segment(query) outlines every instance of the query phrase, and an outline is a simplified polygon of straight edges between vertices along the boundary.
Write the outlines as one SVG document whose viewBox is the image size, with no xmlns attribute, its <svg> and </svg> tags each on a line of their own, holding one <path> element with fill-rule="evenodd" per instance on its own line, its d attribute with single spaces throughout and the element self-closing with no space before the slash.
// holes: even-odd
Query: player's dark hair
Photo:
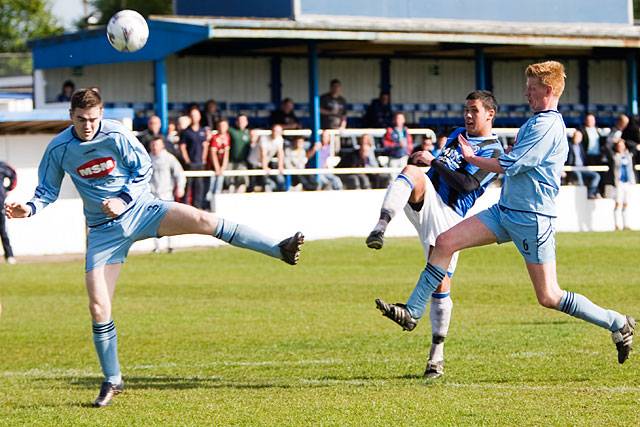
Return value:
<svg viewBox="0 0 640 427">
<path fill-rule="evenodd" d="M 496 99 L 492 92 L 485 90 L 475 90 L 469 94 L 466 98 L 466 100 L 480 100 L 482 103 L 485 109 L 490 110 L 494 110 L 496 114 L 498 111 L 498 104 Z"/>
<path fill-rule="evenodd" d="M 99 92 L 92 88 L 82 88 L 73 93 L 71 100 L 71 108 L 72 112 L 75 108 L 84 109 L 103 106 L 103 102 Z"/>
</svg>

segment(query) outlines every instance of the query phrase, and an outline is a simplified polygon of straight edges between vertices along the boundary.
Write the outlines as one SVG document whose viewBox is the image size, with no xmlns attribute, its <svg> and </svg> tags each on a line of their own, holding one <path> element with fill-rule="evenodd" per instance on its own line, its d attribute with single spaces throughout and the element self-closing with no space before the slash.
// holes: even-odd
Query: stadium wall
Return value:
<svg viewBox="0 0 640 427">
<path fill-rule="evenodd" d="M 304 231 L 308 239 L 323 239 L 353 236 L 365 237 L 376 221 L 385 190 L 365 190 L 360 191 L 222 194 L 217 201 L 220 215 L 255 226 L 275 236 L 283 236 L 299 230 Z M 8 230 L 16 256 L 76 253 L 84 253 L 86 233 L 81 201 L 69 180 L 65 178 L 59 200 L 34 217 L 29 219 L 8 221 Z M 562 188 L 558 199 L 559 213 L 557 227 L 558 231 L 608 231 L 614 229 L 613 200 L 605 199 L 592 201 L 587 199 L 585 187 L 566 186 Z M 0 158 L 5 159 L 18 170 L 18 186 L 8 197 L 9 201 L 25 201 L 31 198 L 37 182 L 37 163 L 52 135 L 32 135 L 10 136 L 0 136 Z M 174 240 L 174 247 L 214 246 L 220 243 L 214 239 L 204 236 L 180 236 Z M 630 226 L 634 229 L 640 229 L 640 185 L 633 188 L 629 210 Z M 415 236 L 415 231 L 404 215 L 399 215 L 389 228 L 389 236 Z M 499 187 L 492 187 L 478 202 L 474 211 L 487 207 L 499 198 Z M 153 247 L 152 241 L 148 240 L 134 244 L 133 250 L 150 251 Z"/>
<path fill-rule="evenodd" d="M 174 55 L 167 60 L 168 90 L 169 102 L 203 102 L 211 98 L 225 102 L 270 103 L 270 59 L 266 57 L 220 57 L 192 56 L 178 57 Z M 460 103 L 466 94 L 475 87 L 475 64 L 473 60 L 455 59 L 407 59 L 395 58 L 390 61 L 393 103 Z M 151 63 L 137 62 L 90 66 L 82 68 L 64 68 L 44 70 L 46 85 L 46 99 L 51 101 L 56 98 L 64 81 L 69 79 L 75 82 L 76 87 L 99 86 L 108 102 L 153 103 L 153 67 Z M 350 103 L 368 103 L 380 90 L 380 72 L 379 59 L 353 59 L 321 58 L 319 62 L 320 93 L 326 92 L 331 78 L 342 79 L 345 96 Z M 589 101 L 594 104 L 626 104 L 627 92 L 626 64 L 624 60 L 597 60 L 591 59 L 588 67 Z M 533 60 L 493 60 L 493 89 L 499 101 L 504 104 L 524 104 L 523 91 L 523 74 L 526 67 Z M 292 97 L 296 102 L 306 102 L 308 98 L 307 59 L 286 57 L 282 61 L 282 97 Z M 579 104 L 579 77 L 578 60 L 564 60 L 568 78 L 562 103 Z"/>
</svg>

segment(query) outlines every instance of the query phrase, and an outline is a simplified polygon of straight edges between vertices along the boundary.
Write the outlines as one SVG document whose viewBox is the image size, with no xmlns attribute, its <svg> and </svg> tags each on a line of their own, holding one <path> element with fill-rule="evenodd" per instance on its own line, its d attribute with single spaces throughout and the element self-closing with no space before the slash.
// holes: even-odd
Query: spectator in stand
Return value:
<svg viewBox="0 0 640 427">
<path fill-rule="evenodd" d="M 383 144 L 389 157 L 389 167 L 402 168 L 406 165 L 413 148 L 412 138 L 405 124 L 405 118 L 404 114 L 400 112 L 396 112 L 393 116 L 393 127 L 389 127 L 383 139 Z"/>
<path fill-rule="evenodd" d="M 215 129 L 216 124 L 221 117 L 220 113 L 218 110 L 218 106 L 215 100 L 211 99 L 206 101 L 203 115 L 201 121 L 201 126 L 211 130 Z"/>
<path fill-rule="evenodd" d="M 227 168 L 229 163 L 230 148 L 231 142 L 229 132 L 229 125 L 228 120 L 223 118 L 218 121 L 216 125 L 216 133 L 211 138 L 209 142 L 209 168 L 213 170 L 215 174 L 211 179 L 207 199 L 210 203 L 210 208 L 211 212 L 216 212 L 216 195 L 222 192 L 224 185 L 224 172 Z"/>
<path fill-rule="evenodd" d="M 317 151 L 319 159 L 318 167 L 322 169 L 332 168 L 336 166 L 340 159 L 336 154 L 340 148 L 331 142 L 331 133 L 327 130 L 323 130 L 321 137 L 321 142 L 315 144 L 309 151 L 309 157 L 314 156 Z M 329 190 L 341 190 L 343 187 L 342 181 L 336 175 L 328 173 L 330 174 L 318 174 L 318 189 Z"/>
<path fill-rule="evenodd" d="M 420 144 L 421 145 L 416 145 L 414 146 L 411 154 L 413 154 L 422 151 L 427 151 L 433 154 L 433 152 L 435 148 L 432 137 L 427 135 L 422 140 Z"/>
<path fill-rule="evenodd" d="M 575 132 L 573 138 L 576 139 L 576 134 L 580 133 L 582 142 L 583 149 L 586 154 L 586 165 L 605 165 L 607 161 L 605 148 L 601 130 L 596 127 L 596 119 L 594 113 L 586 113 L 583 126 Z"/>
<path fill-rule="evenodd" d="M 436 139 L 436 141 L 432 154 L 434 157 L 438 157 L 444 148 L 449 137 L 445 134 L 439 134 Z"/>
<path fill-rule="evenodd" d="M 372 100 L 366 111 L 364 118 L 364 126 L 370 128 L 387 128 L 392 126 L 392 114 L 390 93 L 387 91 L 381 91 L 379 97 Z"/>
<path fill-rule="evenodd" d="M 619 141 L 614 146 L 612 156 L 613 171 L 615 187 L 615 208 L 614 212 L 615 224 L 617 230 L 628 229 L 628 220 L 627 211 L 630 189 L 635 185 L 636 181 L 632 156 L 624 141 Z"/>
<path fill-rule="evenodd" d="M 565 164 L 577 168 L 573 172 L 577 180 L 577 186 L 585 186 L 584 181 L 586 178 L 589 182 L 587 194 L 589 199 L 601 198 L 598 192 L 598 186 L 600 182 L 600 175 L 596 172 L 584 169 L 583 169 L 587 164 L 587 157 L 582 144 L 582 132 L 575 132 L 570 144 L 567 160 Z"/>
<path fill-rule="evenodd" d="M 70 102 L 71 98 L 71 97 L 75 91 L 75 85 L 71 80 L 67 80 L 63 83 L 62 88 L 62 92 L 57 96 L 56 101 L 59 102 Z"/>
<path fill-rule="evenodd" d="M 262 169 L 267 173 L 272 169 L 276 169 L 279 171 L 278 175 L 271 175 L 265 176 L 264 183 L 265 191 L 272 191 L 274 190 L 283 191 L 285 186 L 284 173 L 284 142 L 282 125 L 274 124 L 271 129 L 271 135 L 267 136 L 263 136 L 260 140 L 260 161 Z"/>
<path fill-rule="evenodd" d="M 162 135 L 161 130 L 161 120 L 159 116 L 153 115 L 148 119 L 147 124 L 147 129 L 137 134 L 137 138 L 147 150 L 150 153 L 150 142 L 155 139 L 159 138 L 162 139 L 165 145 L 165 149 L 171 154 L 175 154 L 173 144 L 166 138 Z"/>
<path fill-rule="evenodd" d="M 163 138 L 159 137 L 149 141 L 150 155 L 153 173 L 150 182 L 151 193 L 158 198 L 162 200 L 173 201 L 177 199 L 181 199 L 184 195 L 184 191 L 186 183 L 184 171 L 177 158 L 166 150 Z M 154 241 L 154 253 L 160 252 L 160 239 L 156 238 Z M 167 245 L 169 254 L 173 251 L 171 243 L 171 238 L 167 236 Z"/>
<path fill-rule="evenodd" d="M 346 167 L 357 168 L 369 168 L 380 167 L 374 153 L 374 145 L 373 138 L 368 134 L 362 135 L 358 150 L 353 152 L 350 161 L 346 162 Z M 370 189 L 372 186 L 370 175 L 366 174 L 352 174 L 344 177 L 346 187 L 350 189 Z M 376 179 L 376 176 L 372 174 L 372 178 Z"/>
<path fill-rule="evenodd" d="M 281 125 L 284 130 L 295 129 L 300 129 L 301 125 L 299 120 L 296 116 L 294 112 L 294 101 L 290 98 L 285 98 L 281 103 L 280 108 L 272 112 L 270 119 L 270 125 L 278 124 Z"/>
<path fill-rule="evenodd" d="M 640 142 L 640 130 L 639 119 L 637 115 L 630 116 L 630 118 L 621 135 L 621 137 L 625 142 L 628 148 L 632 154 L 638 152 L 637 146 Z"/>
<path fill-rule="evenodd" d="M 249 169 L 256 170 L 262 168 L 261 158 L 260 135 L 256 129 L 249 130 L 250 141 L 247 158 L 247 165 Z M 249 186 L 247 191 L 251 192 L 256 191 L 260 191 L 264 188 L 265 176 L 251 176 L 249 179 Z"/>
<path fill-rule="evenodd" d="M 342 95 L 342 87 L 341 83 L 337 78 L 330 81 L 330 92 L 323 94 L 320 98 L 320 107 L 321 125 L 322 129 L 342 129 L 346 128 L 346 100 Z"/>
<path fill-rule="evenodd" d="M 208 156 L 208 149 L 207 132 L 200 125 L 201 119 L 201 115 L 197 106 L 192 106 L 189 111 L 189 117 L 192 124 L 181 132 L 179 146 L 180 152 L 186 169 L 192 171 L 199 171 L 204 170 Z M 192 206 L 203 210 L 205 206 L 205 195 L 207 179 L 200 177 L 195 178 L 189 178 L 187 182 L 187 199 L 190 194 Z"/>
<path fill-rule="evenodd" d="M 228 129 L 231 139 L 231 144 L 229 158 L 229 169 L 234 170 L 248 170 L 247 160 L 251 146 L 250 147 L 251 140 L 250 131 L 248 127 L 249 123 L 247 115 L 241 114 L 236 117 L 236 127 Z M 240 177 L 230 177 L 230 192 L 235 192 L 242 193 L 246 191 L 249 183 L 249 179 L 245 176 Z"/>
<path fill-rule="evenodd" d="M 285 154 L 284 161 L 286 169 L 305 169 L 308 161 L 308 153 L 305 149 L 305 139 L 301 136 L 294 136 L 292 146 L 285 149 Z M 291 175 L 293 189 L 298 190 L 314 190 L 318 187 L 312 177 L 308 175 Z"/>
<path fill-rule="evenodd" d="M 14 189 L 17 184 L 17 175 L 14 169 L 6 163 L 0 160 L 0 239 L 2 243 L 5 261 L 9 265 L 16 264 L 16 262 L 7 232 L 6 228 L 5 201 L 7 193 Z"/>
<path fill-rule="evenodd" d="M 612 150 L 614 145 L 619 141 L 624 139 L 622 138 L 622 134 L 625 129 L 629 123 L 629 118 L 624 114 L 618 115 L 618 117 L 614 126 L 611 130 L 608 136 L 606 141 L 608 150 Z"/>
</svg>

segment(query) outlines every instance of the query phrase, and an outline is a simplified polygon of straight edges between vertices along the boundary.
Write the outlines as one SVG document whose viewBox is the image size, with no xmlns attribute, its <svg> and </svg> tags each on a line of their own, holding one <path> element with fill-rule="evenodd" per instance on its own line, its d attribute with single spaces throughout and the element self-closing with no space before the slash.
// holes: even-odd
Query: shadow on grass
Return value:
<svg viewBox="0 0 640 427">
<path fill-rule="evenodd" d="M 276 388 L 282 389 L 301 388 L 314 388 L 331 387 L 339 384 L 362 386 L 379 384 L 381 381 L 418 380 L 422 379 L 422 375 L 410 374 L 394 376 L 324 376 L 313 378 L 290 378 L 279 381 L 273 381 L 273 379 L 240 380 L 226 379 L 219 377 L 182 377 L 160 376 L 124 376 L 125 390 L 178 390 L 201 389 L 255 389 L 253 390 Z M 68 382 L 71 386 L 84 389 L 98 390 L 102 379 L 98 377 L 64 377 L 60 379 Z M 50 382 L 51 378 L 37 380 Z"/>
</svg>

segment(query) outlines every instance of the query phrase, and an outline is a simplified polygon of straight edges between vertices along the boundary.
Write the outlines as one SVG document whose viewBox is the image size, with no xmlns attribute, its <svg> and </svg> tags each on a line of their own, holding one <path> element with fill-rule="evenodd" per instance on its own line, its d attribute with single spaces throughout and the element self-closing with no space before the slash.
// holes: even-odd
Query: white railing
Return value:
<svg viewBox="0 0 640 427">
<path fill-rule="evenodd" d="M 330 174 L 339 175 L 362 174 L 399 174 L 400 168 L 382 167 L 356 168 L 339 168 L 284 169 L 282 173 L 277 169 L 224 170 L 223 176 L 235 177 L 242 176 L 265 176 L 288 175 L 321 175 Z M 331 134 L 331 145 L 336 144 L 337 138 L 358 137 L 368 134 L 374 137 L 383 137 L 387 129 L 375 128 L 367 128 L 365 129 L 338 129 L 324 130 Z M 606 164 L 597 166 L 584 166 L 580 167 L 570 166 L 565 166 L 563 171 L 568 172 L 584 170 L 599 172 L 605 172 L 610 169 Z M 496 128 L 492 131 L 500 138 L 515 138 L 519 128 Z M 426 128 L 409 129 L 410 134 L 414 135 L 431 137 L 435 143 L 436 135 L 432 129 Z M 311 129 L 283 130 L 284 137 L 295 136 L 311 137 Z M 216 174 L 211 170 L 204 170 L 200 171 L 185 171 L 186 177 L 210 177 Z M 260 136 L 267 136 L 271 134 L 270 129 L 256 129 L 255 132 Z M 567 136 L 571 137 L 576 130 L 572 128 L 567 128 Z M 610 132 L 610 128 L 602 128 L 603 136 L 605 136 Z M 378 160 L 382 160 L 381 164 L 385 164 L 386 156 L 378 156 Z M 640 164 L 634 167 L 640 171 Z M 429 168 L 423 168 L 426 172 Z"/>
</svg>

